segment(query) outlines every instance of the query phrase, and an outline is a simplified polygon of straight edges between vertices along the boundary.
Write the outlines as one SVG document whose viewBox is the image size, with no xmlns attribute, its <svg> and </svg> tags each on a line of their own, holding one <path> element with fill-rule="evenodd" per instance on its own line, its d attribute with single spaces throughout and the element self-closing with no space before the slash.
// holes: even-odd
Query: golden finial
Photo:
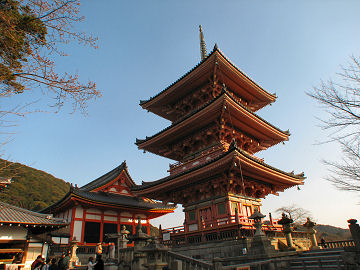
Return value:
<svg viewBox="0 0 360 270">
<path fill-rule="evenodd" d="M 206 44 L 204 40 L 204 36 L 202 31 L 202 27 L 203 26 L 199 25 L 200 37 L 200 48 L 201 56 L 201 60 L 203 60 L 207 57 L 207 53 Z"/>
</svg>

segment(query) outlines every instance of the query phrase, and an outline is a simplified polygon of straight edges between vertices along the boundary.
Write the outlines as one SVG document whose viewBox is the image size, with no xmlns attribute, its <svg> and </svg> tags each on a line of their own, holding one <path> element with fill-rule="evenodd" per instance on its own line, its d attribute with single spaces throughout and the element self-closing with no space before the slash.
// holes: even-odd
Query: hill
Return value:
<svg viewBox="0 0 360 270">
<path fill-rule="evenodd" d="M 336 227 L 329 225 L 325 225 L 319 224 L 315 226 L 315 230 L 317 231 L 317 237 L 318 239 L 325 238 L 323 239 L 327 241 L 332 241 L 345 240 L 352 239 L 352 237 L 349 229 L 345 229 Z"/>
<path fill-rule="evenodd" d="M 4 202 L 24 208 L 37 211 L 42 209 L 52 204 L 62 198 L 69 190 L 70 184 L 43 171 L 35 169 L 19 163 L 15 163 L 0 159 L 0 176 L 12 178 L 12 183 L 7 186 L 0 194 L 0 200 Z"/>
</svg>

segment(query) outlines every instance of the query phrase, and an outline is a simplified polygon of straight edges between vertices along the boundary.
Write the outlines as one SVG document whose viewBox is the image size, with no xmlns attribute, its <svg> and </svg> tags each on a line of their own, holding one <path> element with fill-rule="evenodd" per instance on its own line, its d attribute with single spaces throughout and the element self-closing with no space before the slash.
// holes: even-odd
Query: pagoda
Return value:
<svg viewBox="0 0 360 270">
<path fill-rule="evenodd" d="M 246 75 L 230 61 L 216 45 L 210 54 L 207 54 L 202 32 L 200 27 L 201 52 L 202 58 L 200 63 L 164 90 L 148 100 L 140 101 L 140 107 L 171 121 L 171 125 L 151 137 L 136 140 L 137 148 L 177 161 L 170 165 L 169 176 L 152 182 L 144 182 L 139 186 L 135 186 L 132 190 L 138 195 L 162 201 L 166 203 L 171 202 L 183 204 L 185 215 L 184 226 L 171 230 L 171 238 L 175 234 L 196 238 L 196 233 L 207 231 L 206 238 L 214 237 L 218 239 L 230 230 L 239 234 L 239 227 L 242 234 L 246 234 L 246 230 L 254 230 L 253 222 L 247 218 L 252 215 L 257 208 L 260 212 L 261 200 L 269 194 L 276 194 L 296 185 L 302 185 L 305 178 L 303 173 L 299 174 L 285 172 L 265 163 L 263 159 L 258 158 L 254 154 L 289 139 L 290 132 L 279 129 L 256 114 L 258 110 L 274 102 L 277 97 L 265 90 Z M 281 226 L 271 219 L 268 227 L 264 226 L 264 230 L 280 230 Z M 214 234 L 215 229 L 218 233 Z"/>
</svg>

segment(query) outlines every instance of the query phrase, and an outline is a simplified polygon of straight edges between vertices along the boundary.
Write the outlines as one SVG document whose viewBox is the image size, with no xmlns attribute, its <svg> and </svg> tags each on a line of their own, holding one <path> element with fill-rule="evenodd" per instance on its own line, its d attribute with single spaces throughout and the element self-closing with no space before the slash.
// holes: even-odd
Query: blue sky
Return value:
<svg viewBox="0 0 360 270">
<path fill-rule="evenodd" d="M 99 37 L 99 49 L 95 50 L 74 43 L 64 46 L 70 56 L 56 59 L 59 71 L 77 72 L 85 80 L 94 80 L 103 92 L 103 97 L 89 104 L 88 111 L 89 115 L 85 117 L 79 113 L 71 114 L 71 106 L 66 107 L 59 113 L 53 114 L 48 106 L 52 102 L 51 97 L 40 94 L 26 94 L 7 100 L 6 106 L 13 106 L 36 100 L 32 108 L 40 108 L 48 112 L 31 114 L 17 122 L 18 126 L 10 130 L 15 133 L 12 141 L 3 147 L 4 157 L 43 170 L 72 183 L 82 185 L 100 176 L 126 160 L 133 179 L 137 182 L 154 180 L 166 176 L 170 160 L 137 150 L 134 144 L 136 138 L 145 138 L 168 126 L 169 122 L 140 109 L 139 100 L 149 98 L 165 88 L 197 64 L 200 60 L 198 24 L 202 24 L 209 52 L 216 42 L 226 56 L 250 77 L 270 92 L 276 92 L 278 99 L 273 105 L 261 110 L 259 115 L 283 130 L 289 129 L 292 134 L 289 141 L 257 154 L 268 163 L 285 171 L 305 172 L 307 179 L 299 192 L 295 187 L 275 196 L 270 195 L 263 202 L 263 213 L 273 212 L 279 207 L 295 204 L 311 211 L 318 223 L 329 224 L 345 227 L 347 218 L 359 218 L 359 198 L 355 193 L 340 192 L 323 178 L 329 173 L 320 161 L 325 158 L 335 160 L 341 159 L 339 150 L 335 144 L 318 145 L 317 142 L 326 140 L 328 134 L 319 128 L 317 117 L 326 117 L 324 111 L 304 93 L 340 71 L 340 65 L 348 62 L 351 55 L 360 55 L 359 15 L 360 1 L 312 1 L 146 1 L 82 1 L 81 12 L 86 18 L 79 28 Z M 173 226 L 182 225 L 181 208 L 176 214 L 154 221 L 154 225 Z"/>
</svg>

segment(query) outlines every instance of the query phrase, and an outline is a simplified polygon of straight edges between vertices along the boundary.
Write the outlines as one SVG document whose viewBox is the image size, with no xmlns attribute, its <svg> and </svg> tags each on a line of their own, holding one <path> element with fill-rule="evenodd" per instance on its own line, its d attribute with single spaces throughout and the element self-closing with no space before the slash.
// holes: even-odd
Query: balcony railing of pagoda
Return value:
<svg viewBox="0 0 360 270">
<path fill-rule="evenodd" d="M 184 226 L 180 226 L 164 229 L 161 232 L 163 236 L 163 243 L 170 246 L 177 245 L 181 245 L 187 243 L 192 243 L 205 242 L 217 240 L 228 240 L 237 239 L 244 236 L 249 237 L 254 235 L 255 228 L 253 225 L 254 221 L 240 215 L 237 219 L 235 215 L 232 216 L 210 220 L 204 220 L 200 223 L 188 224 Z M 282 226 L 278 224 L 278 220 L 272 220 L 272 222 L 268 221 L 264 222 L 263 229 L 268 235 L 283 237 Z"/>
<path fill-rule="evenodd" d="M 253 225 L 254 221 L 243 216 L 239 216 L 238 223 L 235 215 L 230 215 L 232 216 L 222 218 L 218 218 L 211 220 L 205 220 L 199 223 L 193 223 L 197 225 L 197 229 L 193 230 L 189 229 L 192 224 L 187 225 L 168 228 L 162 230 L 162 233 L 181 234 L 196 231 L 206 230 L 214 228 L 219 228 L 236 225 L 237 224 L 242 225 L 242 228 L 246 229 L 250 229 L 254 230 L 255 229 Z M 265 221 L 263 226 L 263 230 L 281 231 L 283 227 L 279 224 L 277 219 L 272 219 L 272 223 L 269 221 Z"/>
</svg>

